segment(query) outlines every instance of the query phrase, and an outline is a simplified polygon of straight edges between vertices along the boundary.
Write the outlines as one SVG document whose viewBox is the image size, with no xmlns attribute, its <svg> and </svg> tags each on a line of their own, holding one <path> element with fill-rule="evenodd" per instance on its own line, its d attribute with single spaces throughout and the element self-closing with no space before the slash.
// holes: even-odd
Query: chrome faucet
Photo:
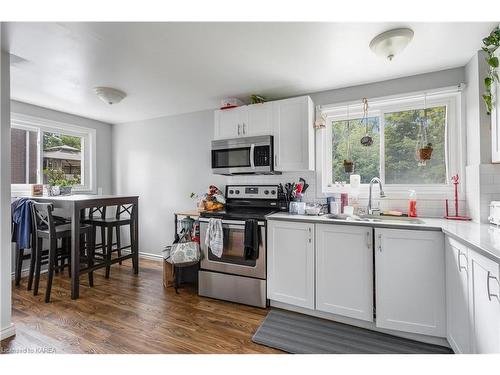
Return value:
<svg viewBox="0 0 500 375">
<path fill-rule="evenodd" d="M 368 210 L 368 215 L 372 215 L 376 212 L 380 211 L 380 209 L 373 209 L 372 206 L 372 187 L 374 183 L 378 183 L 379 185 L 380 194 L 380 198 L 384 198 L 385 194 L 383 190 L 382 182 L 381 182 L 380 178 L 376 177 L 375 177 L 373 178 L 372 178 L 369 184 L 369 189 Z"/>
</svg>

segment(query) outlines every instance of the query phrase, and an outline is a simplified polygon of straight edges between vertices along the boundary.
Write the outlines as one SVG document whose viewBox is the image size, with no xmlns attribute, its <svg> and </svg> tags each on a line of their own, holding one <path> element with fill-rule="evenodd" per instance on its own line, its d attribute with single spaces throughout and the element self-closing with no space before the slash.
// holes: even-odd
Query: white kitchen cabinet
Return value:
<svg viewBox="0 0 500 375">
<path fill-rule="evenodd" d="M 367 321 L 373 321 L 373 229 L 369 227 L 323 224 L 316 224 L 316 309 L 322 311 Z"/>
<path fill-rule="evenodd" d="M 215 126 L 214 133 L 214 139 L 229 139 L 233 138 L 266 135 L 273 135 L 272 116 L 272 102 L 257 104 L 222 110 L 215 111 L 215 115 L 214 122 Z"/>
<path fill-rule="evenodd" d="M 375 277 L 376 323 L 377 327 L 440 337 L 446 337 L 445 298 L 445 279 L 444 240 L 442 232 L 430 231 L 391 229 L 377 229 L 375 231 Z"/>
<path fill-rule="evenodd" d="M 493 107 L 490 117 L 491 125 L 492 156 L 492 163 L 500 163 L 500 82 L 494 82 L 492 86 L 493 100 L 494 100 Z M 500 59 L 500 52 L 498 49 L 495 55 Z M 480 104 L 483 106 L 483 103 Z"/>
<path fill-rule="evenodd" d="M 455 353 L 472 353 L 470 335 L 469 300 L 469 272 L 468 249 L 450 237 L 446 237 L 445 244 L 446 278 L 447 336 L 448 341 Z"/>
<path fill-rule="evenodd" d="M 314 104 L 309 96 L 300 97 L 282 100 L 272 102 L 273 106 L 274 151 L 275 155 L 275 170 L 280 171 L 299 171 L 314 170 L 314 130 L 313 126 L 314 118 Z"/>
<path fill-rule="evenodd" d="M 272 102 L 265 102 L 267 103 L 255 104 L 247 106 L 247 118 L 243 125 L 242 131 L 244 136 L 245 136 L 273 135 L 272 116 L 272 111 L 273 107 Z"/>
<path fill-rule="evenodd" d="M 310 309 L 314 309 L 314 224 L 296 222 L 278 221 L 268 221 L 268 248 L 267 289 L 268 299 Z"/>
<path fill-rule="evenodd" d="M 500 353 L 500 305 L 499 264 L 469 249 L 470 275 L 470 307 L 472 323 L 472 339 L 473 351 L 476 353 Z"/>
<path fill-rule="evenodd" d="M 242 135 L 242 124 L 246 119 L 247 112 L 245 107 L 237 107 L 231 109 L 219 110 L 215 111 L 215 115 L 214 122 L 215 126 L 214 131 L 214 139 L 225 139 L 236 138 Z"/>
</svg>

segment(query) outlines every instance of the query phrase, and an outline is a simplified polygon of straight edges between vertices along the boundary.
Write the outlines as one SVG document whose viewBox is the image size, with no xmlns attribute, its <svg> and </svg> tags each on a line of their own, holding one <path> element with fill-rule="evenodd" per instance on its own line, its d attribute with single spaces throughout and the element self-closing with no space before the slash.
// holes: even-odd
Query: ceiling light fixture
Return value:
<svg viewBox="0 0 500 375">
<path fill-rule="evenodd" d="M 116 104 L 122 101 L 127 95 L 126 93 L 120 90 L 108 87 L 95 87 L 94 89 L 97 96 L 104 102 L 111 105 Z"/>
<path fill-rule="evenodd" d="M 393 29 L 382 33 L 373 38 L 369 45 L 372 51 L 377 55 L 386 58 L 391 62 L 396 54 L 404 50 L 413 38 L 414 34 L 413 30 L 406 28 L 399 28 L 397 29 Z"/>
</svg>

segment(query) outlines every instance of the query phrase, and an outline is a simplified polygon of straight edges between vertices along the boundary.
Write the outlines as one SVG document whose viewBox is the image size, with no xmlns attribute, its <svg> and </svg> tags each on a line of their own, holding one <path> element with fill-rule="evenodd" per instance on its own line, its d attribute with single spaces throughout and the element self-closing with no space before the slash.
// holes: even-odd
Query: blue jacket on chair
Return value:
<svg viewBox="0 0 500 375">
<path fill-rule="evenodd" d="M 33 200 L 26 198 L 20 198 L 11 203 L 11 212 L 13 227 L 12 238 L 12 242 L 17 243 L 19 249 L 25 249 L 31 247 L 30 242 L 32 228 L 31 221 L 32 223 L 31 214 L 31 204 Z"/>
</svg>

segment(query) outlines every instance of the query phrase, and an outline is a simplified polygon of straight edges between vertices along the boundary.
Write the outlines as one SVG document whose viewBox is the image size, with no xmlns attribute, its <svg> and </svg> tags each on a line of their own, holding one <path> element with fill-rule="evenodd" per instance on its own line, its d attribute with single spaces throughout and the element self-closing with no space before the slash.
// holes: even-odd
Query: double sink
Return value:
<svg viewBox="0 0 500 375">
<path fill-rule="evenodd" d="M 359 222 L 376 223 L 399 224 L 424 224 L 424 221 L 417 218 L 407 217 L 386 216 L 372 215 L 360 215 L 362 216 L 353 215 L 349 216 L 345 215 L 339 215 L 327 214 L 322 216 L 324 218 L 337 220 L 352 221 Z"/>
</svg>

